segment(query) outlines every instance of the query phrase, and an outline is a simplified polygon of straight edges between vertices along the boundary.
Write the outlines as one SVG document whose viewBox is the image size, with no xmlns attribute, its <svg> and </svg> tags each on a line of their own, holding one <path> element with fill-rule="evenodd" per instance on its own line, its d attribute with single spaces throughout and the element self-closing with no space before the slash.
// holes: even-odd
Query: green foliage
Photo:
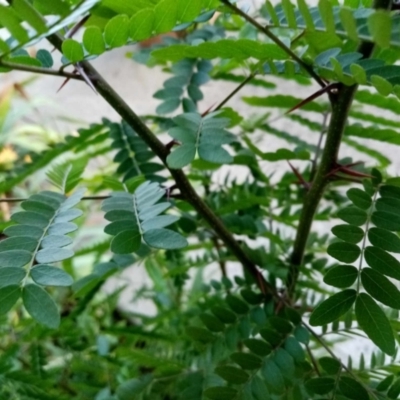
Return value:
<svg viewBox="0 0 400 400">
<path fill-rule="evenodd" d="M 0 399 L 159 400 L 323 400 L 397 399 L 400 394 L 398 358 L 400 255 L 400 184 L 392 151 L 399 143 L 400 51 L 398 5 L 378 0 L 376 10 L 370 2 L 320 0 L 317 4 L 284 0 L 273 5 L 267 1 L 251 10 L 232 0 L 33 0 L 13 0 L 0 5 L 0 73 L 23 70 L 84 81 L 119 114 L 117 122 L 95 117 L 103 122 L 75 130 L 79 115 L 69 121 L 72 133 L 63 138 L 45 127 L 24 124 L 38 119 L 34 101 L 29 116 L 14 99 L 18 92 L 25 100 L 25 81 L 0 93 L 0 350 Z M 152 115 L 139 116 L 88 63 L 105 52 L 130 45 L 128 58 L 169 74 L 153 97 L 158 102 Z M 370 346 L 359 355 L 352 346 L 361 334 Z M 350 356 L 348 361 L 336 357 L 339 343 Z M 43 39 L 51 40 L 51 49 L 40 48 Z M 128 87 L 135 93 L 135 71 Z M 239 95 L 245 85 L 252 89 Z M 322 88 L 311 86 L 314 79 Z"/>
</svg>

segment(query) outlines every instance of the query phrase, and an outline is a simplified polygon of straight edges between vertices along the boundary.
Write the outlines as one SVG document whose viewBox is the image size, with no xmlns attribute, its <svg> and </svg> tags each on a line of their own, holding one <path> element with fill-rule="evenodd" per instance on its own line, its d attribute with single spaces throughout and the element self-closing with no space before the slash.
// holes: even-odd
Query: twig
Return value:
<svg viewBox="0 0 400 400">
<path fill-rule="evenodd" d="M 310 349 L 309 345 L 306 345 L 306 349 L 308 354 L 309 354 L 310 359 L 318 376 L 322 376 L 321 375 L 318 365 L 314 356 L 312 353 L 311 349 Z"/>
<path fill-rule="evenodd" d="M 326 87 L 325 83 L 315 72 L 312 67 L 306 63 L 299 57 L 277 37 L 270 30 L 259 23 L 254 19 L 244 12 L 237 7 L 228 0 L 219 0 L 233 11 L 243 17 L 247 21 L 254 26 L 260 31 L 264 33 L 267 36 L 283 50 L 305 70 L 321 87 Z"/>
<path fill-rule="evenodd" d="M 216 111 L 222 108 L 225 104 L 229 102 L 229 100 L 233 97 L 249 82 L 257 75 L 257 72 L 255 72 L 250 75 L 244 80 L 220 103 L 219 102 L 218 106 L 213 110 Z"/>
<path fill-rule="evenodd" d="M 0 203 L 11 203 L 22 202 L 28 200 L 28 198 L 0 198 Z M 104 200 L 110 198 L 110 196 L 106 195 L 102 196 L 86 196 L 81 198 L 81 200 Z"/>
</svg>

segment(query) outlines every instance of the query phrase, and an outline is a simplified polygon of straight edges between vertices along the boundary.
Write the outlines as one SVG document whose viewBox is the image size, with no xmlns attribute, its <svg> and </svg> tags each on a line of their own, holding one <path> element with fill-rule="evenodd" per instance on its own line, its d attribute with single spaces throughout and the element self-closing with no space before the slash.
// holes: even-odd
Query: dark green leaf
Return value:
<svg viewBox="0 0 400 400">
<path fill-rule="evenodd" d="M 221 367 L 217 367 L 215 370 L 216 374 L 220 376 L 225 380 L 230 383 L 235 384 L 243 384 L 247 382 L 249 378 L 249 374 L 243 370 L 239 368 L 231 366 L 223 366 Z"/>
<path fill-rule="evenodd" d="M 246 369 L 252 370 L 259 369 L 261 366 L 262 362 L 261 358 L 258 357 L 252 354 L 236 352 L 231 355 L 231 359 L 241 367 L 241 368 Z"/>
<path fill-rule="evenodd" d="M 389 389 L 387 394 L 388 398 L 393 399 L 397 399 L 400 394 L 400 378 L 398 378 Z"/>
<path fill-rule="evenodd" d="M 341 316 L 345 314 L 352 306 L 356 299 L 357 292 L 351 289 L 347 289 L 332 296 L 327 299 L 323 302 L 315 309 L 311 315 L 310 320 L 310 324 L 314 326 L 321 325 L 325 325 L 336 320 Z"/>
<path fill-rule="evenodd" d="M 370 196 L 364 191 L 360 189 L 356 188 L 352 188 L 347 191 L 347 197 L 352 201 L 354 205 L 362 209 L 368 209 L 370 208 L 372 204 L 372 200 Z"/>
<path fill-rule="evenodd" d="M 392 328 L 388 319 L 382 310 L 370 296 L 364 293 L 360 293 L 357 298 L 355 310 L 358 323 L 361 328 L 367 335 L 381 350 L 389 355 L 393 355 L 395 351 L 395 340 L 393 334 Z"/>
<path fill-rule="evenodd" d="M 29 314 L 38 322 L 50 328 L 54 329 L 58 328 L 60 321 L 60 316 L 56 304 L 50 296 L 45 290 L 38 286 L 34 284 L 27 284 L 23 289 L 22 296 L 24 305 Z"/>
<path fill-rule="evenodd" d="M 325 377 L 321 377 L 319 378 L 314 378 L 307 381 L 306 380 L 305 386 L 308 392 L 312 394 L 316 394 L 321 395 L 327 394 L 332 391 L 335 385 L 335 381 L 333 378 Z"/>
<path fill-rule="evenodd" d="M 0 287 L 2 287 L 19 284 L 24 278 L 26 276 L 26 272 L 24 269 L 11 267 L 7 267 L 3 268 L 0 268 Z"/>
<path fill-rule="evenodd" d="M 237 391 L 237 390 L 232 388 L 226 387 L 210 387 L 204 391 L 204 396 L 212 400 L 231 400 L 236 397 Z"/>
<path fill-rule="evenodd" d="M 272 392 L 277 393 L 282 393 L 285 388 L 284 379 L 280 370 L 276 364 L 272 360 L 268 359 L 264 362 L 261 372 L 264 379 L 268 387 Z"/>
<path fill-rule="evenodd" d="M 341 265 L 330 268 L 324 277 L 324 282 L 329 285 L 340 288 L 346 288 L 352 286 L 357 278 L 358 274 L 358 270 L 354 267 L 350 265 Z"/>
<path fill-rule="evenodd" d="M 116 254 L 129 254 L 135 252 L 139 249 L 141 242 L 141 236 L 139 231 L 131 230 L 124 230 L 116 235 L 113 239 L 111 243 L 111 250 Z"/>
<path fill-rule="evenodd" d="M 395 258 L 389 254 L 385 251 L 377 247 L 369 246 L 365 248 L 364 255 L 366 261 L 369 266 L 375 270 L 395 279 L 400 280 L 400 262 Z"/>
<path fill-rule="evenodd" d="M 341 367 L 341 362 L 336 359 L 329 357 L 323 357 L 319 359 L 319 362 L 322 368 L 330 375 L 335 375 L 340 371 Z"/>
<path fill-rule="evenodd" d="M 367 219 L 367 213 L 357 207 L 351 206 L 349 206 L 339 211 L 337 215 L 341 219 L 346 222 L 352 225 L 359 226 L 360 226 L 366 223 Z"/>
<path fill-rule="evenodd" d="M 342 393 L 348 398 L 354 400 L 369 400 L 370 398 L 368 393 L 364 386 L 357 381 L 350 377 L 342 376 L 339 381 L 339 388 Z"/>
<path fill-rule="evenodd" d="M 5 314 L 10 310 L 17 301 L 19 298 L 21 294 L 21 288 L 17 285 L 10 285 L 8 286 L 0 287 L 0 315 Z"/>
<path fill-rule="evenodd" d="M 247 347 L 254 353 L 261 356 L 265 356 L 271 353 L 271 346 L 268 345 L 265 341 L 258 339 L 248 339 L 244 341 L 245 346 Z"/>
<path fill-rule="evenodd" d="M 395 234 L 391 232 L 384 229 L 378 228 L 370 228 L 368 232 L 368 238 L 372 245 L 376 246 L 384 250 L 391 252 L 400 253 L 400 238 Z"/>
<path fill-rule="evenodd" d="M 201 313 L 200 318 L 205 326 L 211 331 L 214 332 L 220 332 L 224 330 L 225 328 L 224 324 L 216 317 L 210 314 L 206 313 Z"/>
<path fill-rule="evenodd" d="M 349 243 L 343 242 L 337 242 L 332 244 L 328 247 L 327 252 L 329 255 L 342 262 L 351 263 L 357 260 L 361 253 L 360 249 L 357 245 Z"/>
<path fill-rule="evenodd" d="M 235 313 L 240 314 L 246 314 L 249 310 L 249 308 L 247 304 L 240 299 L 232 295 L 228 295 L 227 294 L 226 301 L 228 305 Z"/>
<path fill-rule="evenodd" d="M 380 273 L 370 268 L 365 268 L 362 270 L 361 277 L 362 283 L 366 291 L 374 298 L 384 304 L 395 309 L 400 309 L 400 291 L 396 287 L 390 280 Z"/>
<path fill-rule="evenodd" d="M 215 338 L 213 334 L 211 333 L 206 329 L 192 326 L 193 327 L 188 327 L 186 330 L 186 334 L 192 339 L 198 341 L 206 343 L 211 341 Z"/>
<path fill-rule="evenodd" d="M 211 312 L 224 323 L 227 324 L 231 324 L 236 322 L 236 315 L 230 310 L 224 307 L 219 306 L 215 306 L 211 308 Z"/>
<path fill-rule="evenodd" d="M 372 214 L 371 220 L 378 228 L 382 228 L 391 231 L 400 231 L 400 215 L 398 215 L 391 213 L 383 211 L 377 211 Z"/>
<path fill-rule="evenodd" d="M 356 244 L 360 242 L 363 239 L 364 235 L 364 231 L 360 228 L 356 226 L 352 225 L 338 225 L 332 228 L 332 233 L 339 238 L 345 241 L 346 242 Z"/>
</svg>

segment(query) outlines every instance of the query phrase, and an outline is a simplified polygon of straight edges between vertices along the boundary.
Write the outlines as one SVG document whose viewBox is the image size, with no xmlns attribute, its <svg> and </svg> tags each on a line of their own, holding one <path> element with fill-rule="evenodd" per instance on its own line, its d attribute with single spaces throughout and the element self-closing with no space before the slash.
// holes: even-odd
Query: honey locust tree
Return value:
<svg viewBox="0 0 400 400">
<path fill-rule="evenodd" d="M 400 17 L 392 0 L 321 0 L 315 5 L 303 1 L 260 2 L 252 8 L 233 0 L 10 0 L 0 5 L 0 72 L 19 71 L 60 77 L 60 87 L 75 79 L 93 90 L 92 102 L 108 102 L 121 120 L 97 119 L 57 143 L 49 143 L 43 151 L 30 150 L 4 134 L 0 143 L 1 232 L 0 251 L 0 399 L 76 399 L 111 400 L 152 399 L 218 400 L 397 399 L 400 393 L 398 346 L 400 295 L 400 264 L 395 254 L 400 253 L 400 181 L 389 157 L 400 143 Z M 167 74 L 167 79 L 154 95 L 157 106 L 152 115 L 138 115 L 93 66 L 91 61 L 118 47 L 143 43 L 147 46 L 128 47 L 133 66 L 136 61 Z M 132 280 L 141 268 L 151 282 L 138 289 L 126 288 L 134 300 L 151 300 L 155 313 L 131 312 L 118 304 L 122 289 L 104 292 L 104 282 L 133 265 Z M 92 241 L 81 240 L 90 219 L 103 228 L 91 233 Z M 207 94 L 207 86 L 219 85 L 219 104 Z M 1 119 L 8 113 L 9 99 L 2 98 Z M 105 167 L 98 170 L 87 164 L 100 159 Z M 366 345 L 361 353 L 354 344 L 361 337 Z M 6 150 L 16 156 L 5 163 Z M 135 76 L 127 83 L 135 92 Z M 3 133 L 11 127 L 0 120 Z M 38 184 L 44 170 L 48 179 Z"/>
</svg>

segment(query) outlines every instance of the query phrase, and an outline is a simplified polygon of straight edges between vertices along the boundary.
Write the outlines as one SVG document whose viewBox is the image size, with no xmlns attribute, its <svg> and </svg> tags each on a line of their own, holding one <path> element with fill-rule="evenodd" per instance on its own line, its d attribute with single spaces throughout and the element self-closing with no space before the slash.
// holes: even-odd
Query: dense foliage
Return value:
<svg viewBox="0 0 400 400">
<path fill-rule="evenodd" d="M 161 400 L 218 400 L 397 399 L 400 395 L 400 370 L 398 362 L 400 292 L 397 283 L 400 279 L 400 182 L 386 148 L 400 144 L 400 17 L 392 0 L 320 0 L 316 6 L 303 1 L 260 2 L 256 10 L 233 0 L 11 0 L 0 5 L 0 72 L 21 71 L 60 77 L 60 86 L 73 79 L 97 92 L 92 101 L 107 101 L 121 117 L 119 121 L 97 120 L 60 140 L 37 127 L 35 137 L 20 130 L 14 100 L 29 82 L 18 83 L 0 95 L 0 316 L 0 399 Z M 154 96 L 158 105 L 153 115 L 138 116 L 89 62 L 114 48 L 142 43 L 129 49 L 132 60 L 170 74 Z M 133 289 L 129 284 L 104 290 L 106 281 L 129 270 L 129 274 L 149 277 L 142 287 Z M 204 88 L 211 80 L 227 93 L 220 104 L 206 97 Z M 137 307 L 133 313 L 120 300 L 124 290 Z M 258 96 L 240 96 L 244 86 L 257 89 Z M 365 351 L 357 352 L 354 343 L 364 337 Z M 339 349 L 350 349 L 348 360 L 338 356 Z M 243 100 L 246 113 L 231 107 Z M 149 303 L 155 312 L 145 311 Z"/>
</svg>

